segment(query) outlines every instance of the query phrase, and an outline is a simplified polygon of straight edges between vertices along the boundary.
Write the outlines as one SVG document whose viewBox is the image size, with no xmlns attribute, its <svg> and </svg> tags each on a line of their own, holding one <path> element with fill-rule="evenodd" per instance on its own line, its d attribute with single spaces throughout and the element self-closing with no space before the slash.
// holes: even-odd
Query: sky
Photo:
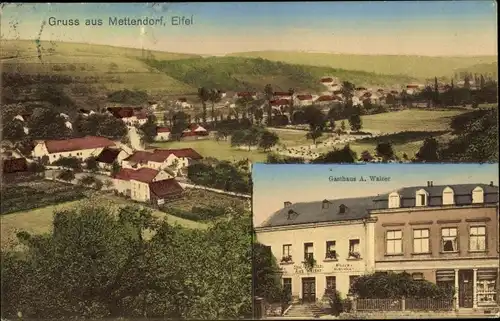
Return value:
<svg viewBox="0 0 500 321">
<path fill-rule="evenodd" d="M 253 165 L 252 173 L 253 189 L 253 208 L 254 226 L 258 226 L 273 213 L 282 208 L 285 201 L 289 201 L 293 203 L 301 202 L 318 201 L 325 199 L 338 199 L 356 197 L 373 196 L 390 192 L 405 187 L 427 185 L 427 181 L 433 181 L 434 186 L 452 184 L 480 183 L 489 184 L 492 180 L 498 187 L 498 164 L 376 164 L 336 165 L 288 164 L 284 165 L 276 164 L 264 164 L 258 163 Z M 330 182 L 330 176 L 335 177 L 345 176 L 358 178 L 356 182 Z M 379 176 L 390 177 L 390 181 L 384 182 L 371 182 L 368 176 Z M 367 182 L 359 181 L 362 176 Z"/>
<path fill-rule="evenodd" d="M 50 17 L 57 20 L 80 19 L 80 26 L 50 26 L 47 22 L 41 33 L 40 40 L 64 41 L 103 44 L 166 51 L 214 55 L 235 52 L 278 50 L 362 54 L 421 55 L 430 56 L 497 55 L 497 32 L 496 3 L 491 1 L 413 1 L 361 2 L 316 2 L 180 3 L 161 4 L 145 3 L 71 3 L 15 4 L 6 5 L 2 10 L 1 29 L 2 39 L 37 39 L 43 20 L 48 22 Z M 165 17 L 169 24 L 162 26 L 108 26 L 109 16 L 123 18 Z M 173 26 L 169 23 L 174 15 L 193 17 L 193 25 Z M 102 26 L 84 26 L 84 19 L 100 19 L 104 22 Z"/>
</svg>

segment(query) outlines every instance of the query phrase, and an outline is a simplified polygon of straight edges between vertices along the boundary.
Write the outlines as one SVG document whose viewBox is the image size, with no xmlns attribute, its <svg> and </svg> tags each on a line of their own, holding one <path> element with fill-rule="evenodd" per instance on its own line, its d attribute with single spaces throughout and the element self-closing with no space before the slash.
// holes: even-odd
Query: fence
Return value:
<svg viewBox="0 0 500 321">
<path fill-rule="evenodd" d="M 358 299 L 360 298 L 354 300 L 353 305 L 353 310 L 358 311 L 450 311 L 454 309 L 454 299 L 436 299 L 428 298 L 420 299 L 412 298 L 390 299 Z"/>
</svg>

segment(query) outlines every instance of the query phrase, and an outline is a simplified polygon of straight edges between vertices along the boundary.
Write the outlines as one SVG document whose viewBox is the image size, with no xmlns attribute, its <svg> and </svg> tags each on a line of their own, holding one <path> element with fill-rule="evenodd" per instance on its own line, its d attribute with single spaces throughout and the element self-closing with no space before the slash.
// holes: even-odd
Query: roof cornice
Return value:
<svg viewBox="0 0 500 321">
<path fill-rule="evenodd" d="M 458 209 L 462 209 L 485 208 L 491 208 L 498 207 L 498 203 L 480 203 L 482 204 L 459 205 L 431 206 L 423 207 L 425 206 L 419 207 L 405 207 L 395 208 L 379 209 L 375 209 L 369 210 L 369 214 L 380 214 L 391 213 L 406 212 L 429 211 L 436 211 Z"/>
<path fill-rule="evenodd" d="M 364 219 L 346 220 L 338 221 L 320 222 L 314 223 L 310 223 L 287 225 L 274 226 L 264 227 L 256 227 L 255 230 L 256 233 L 267 232 L 281 231 L 290 230 L 304 229 L 326 227 L 332 226 L 355 225 L 369 223 L 373 223 L 377 221 L 377 218 L 366 218 Z"/>
</svg>

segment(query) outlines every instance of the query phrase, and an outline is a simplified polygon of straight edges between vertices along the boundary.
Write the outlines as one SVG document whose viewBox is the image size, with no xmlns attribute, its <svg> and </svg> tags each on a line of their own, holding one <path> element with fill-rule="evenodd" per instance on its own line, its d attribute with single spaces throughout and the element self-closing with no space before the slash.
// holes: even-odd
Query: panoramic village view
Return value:
<svg viewBox="0 0 500 321">
<path fill-rule="evenodd" d="M 378 47 L 379 38 L 364 39 L 367 27 L 352 28 L 352 23 L 386 19 L 387 4 L 309 3 L 251 5 L 242 3 L 172 4 L 1 4 L 1 143 L 2 167 L 1 198 L 2 316 L 7 319 L 38 318 L 102 318 L 225 319 L 266 317 L 266 308 L 251 309 L 284 301 L 287 285 L 276 283 L 280 299 L 257 293 L 252 286 L 261 277 L 275 279 L 276 269 L 271 259 L 254 265 L 252 253 L 264 250 L 253 230 L 251 207 L 252 167 L 256 162 L 273 164 L 479 162 L 498 162 L 498 86 L 495 15 L 490 2 L 481 5 L 465 2 L 460 5 L 440 5 L 444 22 L 461 12 L 474 12 L 478 15 L 461 17 L 474 23 L 462 36 L 447 42 L 454 30 L 434 31 L 443 46 L 427 45 L 391 34 L 385 48 Z M 108 26 L 109 17 L 125 18 L 161 17 L 169 26 L 140 25 Z M 391 9 L 410 16 L 415 13 L 415 4 L 391 4 Z M 430 5 L 418 11 L 420 19 L 436 10 Z M 333 14 L 336 18 L 332 32 L 324 33 Z M 274 19 L 273 11 L 290 18 L 288 22 Z M 401 22 L 400 31 L 415 26 Z M 481 28 L 483 38 L 474 36 L 476 28 Z M 300 26 L 312 16 L 308 29 Z M 397 51 L 403 40 L 407 51 Z M 248 35 L 251 29 L 262 36 Z"/>
<path fill-rule="evenodd" d="M 257 317 L 274 319 L 313 318 L 369 319 L 498 317 L 500 287 L 498 187 L 498 164 L 429 164 L 422 166 L 412 164 L 376 165 L 283 165 L 255 164 L 253 171 L 253 217 L 258 245 L 254 255 L 255 266 L 274 266 L 273 272 L 259 268 L 253 286 L 257 298 L 254 312 Z M 356 178 L 347 181 L 335 180 L 336 176 Z"/>
</svg>

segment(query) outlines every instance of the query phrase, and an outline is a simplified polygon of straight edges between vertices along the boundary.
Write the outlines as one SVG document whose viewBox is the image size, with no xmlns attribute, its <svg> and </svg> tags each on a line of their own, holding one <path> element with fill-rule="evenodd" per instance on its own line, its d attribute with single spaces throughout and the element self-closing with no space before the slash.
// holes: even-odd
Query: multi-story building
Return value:
<svg viewBox="0 0 500 321">
<path fill-rule="evenodd" d="M 294 299 L 304 302 L 312 302 L 322 297 L 326 288 L 334 288 L 344 295 L 348 293 L 352 281 L 355 277 L 374 270 L 373 252 L 374 248 L 374 222 L 369 219 L 367 209 L 373 202 L 373 197 L 335 200 L 325 200 L 316 202 L 298 203 L 285 202 L 283 208 L 273 214 L 256 229 L 256 237 L 259 242 L 270 247 L 273 254 L 277 259 L 281 267 L 283 284 L 289 289 Z M 312 265 L 307 263 L 316 261 Z"/>
<path fill-rule="evenodd" d="M 32 152 L 33 159 L 41 159 L 45 156 L 47 156 L 50 163 L 64 157 L 75 157 L 81 160 L 84 160 L 92 156 L 96 157 L 102 152 L 104 148 L 116 146 L 116 143 L 105 137 L 91 136 L 87 136 L 80 138 L 75 138 L 55 140 L 36 141 L 36 144 Z"/>
<path fill-rule="evenodd" d="M 492 184 L 466 184 L 435 186 L 431 181 L 426 186 L 408 187 L 375 198 L 375 209 L 370 210 L 370 216 L 375 219 L 375 270 L 380 271 L 405 271 L 412 274 L 414 278 L 429 280 L 438 284 L 447 284 L 455 288 L 456 296 L 456 308 L 478 308 L 497 304 L 499 292 L 499 232 L 498 187 Z"/>
</svg>

